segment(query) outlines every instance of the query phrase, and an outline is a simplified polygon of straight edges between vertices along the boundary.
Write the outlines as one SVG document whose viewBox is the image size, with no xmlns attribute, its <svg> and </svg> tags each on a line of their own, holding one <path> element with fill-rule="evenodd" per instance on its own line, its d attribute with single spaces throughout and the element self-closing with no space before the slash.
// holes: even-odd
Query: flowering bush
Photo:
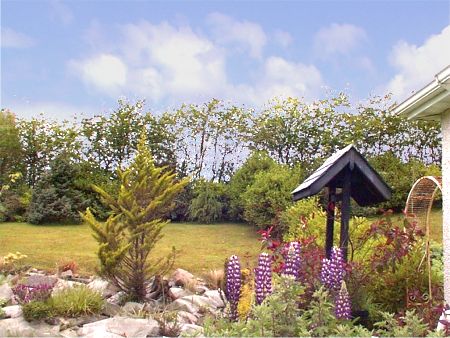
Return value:
<svg viewBox="0 0 450 338">
<path fill-rule="evenodd" d="M 22 284 L 18 284 L 13 288 L 13 292 L 16 297 L 17 301 L 21 304 L 25 304 L 31 301 L 45 301 L 50 298 L 53 287 L 47 284 L 41 284 L 34 286 L 30 286 Z"/>
</svg>

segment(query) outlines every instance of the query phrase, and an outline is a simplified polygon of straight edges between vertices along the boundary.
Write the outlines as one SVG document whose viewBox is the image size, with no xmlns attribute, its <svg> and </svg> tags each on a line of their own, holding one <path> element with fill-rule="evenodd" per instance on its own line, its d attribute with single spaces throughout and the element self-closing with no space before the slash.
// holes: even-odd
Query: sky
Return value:
<svg viewBox="0 0 450 338">
<path fill-rule="evenodd" d="M 450 63 L 450 0 L 404 1 L 141 1 L 1 1 L 1 90 L 0 105 L 27 119 L 40 113 L 52 118 L 64 118 L 76 115 L 105 114 L 115 108 L 120 97 L 130 100 L 145 99 L 147 110 L 160 111 L 177 108 L 183 103 L 202 103 L 214 98 L 258 108 L 274 97 L 296 96 L 308 101 L 320 100 L 343 90 L 355 101 L 366 99 L 371 96 L 391 93 L 398 102 L 433 80 L 434 75 Z"/>
</svg>

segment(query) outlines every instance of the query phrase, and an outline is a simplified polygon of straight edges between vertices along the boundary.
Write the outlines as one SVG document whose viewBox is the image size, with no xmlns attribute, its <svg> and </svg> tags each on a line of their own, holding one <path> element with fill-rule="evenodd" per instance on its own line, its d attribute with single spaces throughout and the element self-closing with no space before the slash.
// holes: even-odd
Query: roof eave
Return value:
<svg viewBox="0 0 450 338">
<path fill-rule="evenodd" d="M 408 98 L 394 109 L 394 114 L 405 115 L 409 119 L 420 117 L 424 118 L 435 119 L 433 117 L 426 114 L 427 109 L 444 99 L 450 96 L 450 66 L 449 66 L 436 75 L 434 80 L 423 88 Z M 437 114 L 436 120 L 439 116 Z"/>
</svg>

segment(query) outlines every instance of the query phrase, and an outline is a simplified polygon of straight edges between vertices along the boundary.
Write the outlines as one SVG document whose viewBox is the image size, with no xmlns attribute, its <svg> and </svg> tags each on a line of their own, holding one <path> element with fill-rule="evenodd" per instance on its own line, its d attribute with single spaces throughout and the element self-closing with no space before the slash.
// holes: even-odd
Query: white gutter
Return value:
<svg viewBox="0 0 450 338">
<path fill-rule="evenodd" d="M 434 76 L 436 78 L 430 83 L 397 106 L 394 110 L 395 114 L 407 115 L 407 119 L 412 119 L 421 115 L 426 110 L 435 104 L 450 96 L 450 65 Z"/>
</svg>

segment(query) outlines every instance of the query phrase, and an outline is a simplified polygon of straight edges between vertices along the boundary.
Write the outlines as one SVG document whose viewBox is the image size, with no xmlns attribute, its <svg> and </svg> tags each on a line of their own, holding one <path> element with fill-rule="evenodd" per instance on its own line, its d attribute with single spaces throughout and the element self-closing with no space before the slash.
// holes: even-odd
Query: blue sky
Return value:
<svg viewBox="0 0 450 338">
<path fill-rule="evenodd" d="M 28 117 L 43 112 L 50 117 L 65 117 L 80 113 L 88 115 L 102 113 L 116 107 L 117 98 L 146 99 L 148 109 L 159 111 L 176 107 L 183 103 L 197 103 L 216 98 L 257 107 L 276 96 L 297 96 L 309 101 L 323 98 L 331 92 L 346 90 L 354 100 L 364 99 L 371 95 L 392 92 L 398 101 L 430 81 L 436 73 L 450 63 L 450 1 L 155 1 L 1 1 L 1 108 L 8 108 L 21 117 Z"/>
</svg>

